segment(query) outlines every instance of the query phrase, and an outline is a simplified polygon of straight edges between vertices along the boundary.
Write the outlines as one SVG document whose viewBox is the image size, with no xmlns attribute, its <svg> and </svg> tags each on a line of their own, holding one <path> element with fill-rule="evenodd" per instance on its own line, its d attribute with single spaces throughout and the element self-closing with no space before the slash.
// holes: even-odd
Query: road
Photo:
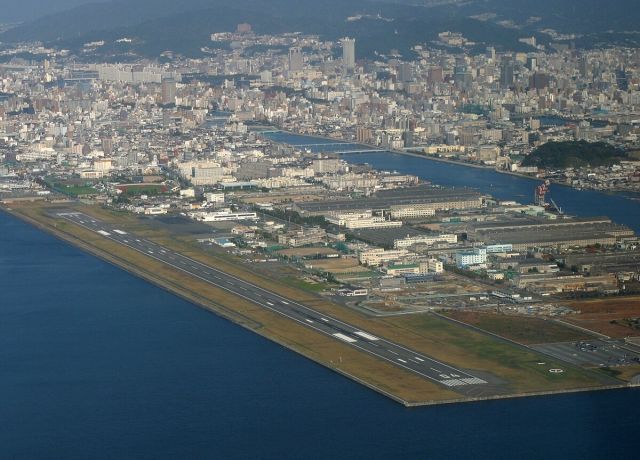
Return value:
<svg viewBox="0 0 640 460">
<path fill-rule="evenodd" d="M 107 224 L 81 212 L 61 212 L 56 215 L 93 232 L 163 263 L 251 302 L 288 318 L 298 323 L 346 344 L 446 387 L 463 393 L 473 387 L 486 384 L 487 381 L 400 345 L 330 316 L 322 313 L 263 288 L 235 277 L 208 265 L 170 250 L 153 242 Z"/>
</svg>

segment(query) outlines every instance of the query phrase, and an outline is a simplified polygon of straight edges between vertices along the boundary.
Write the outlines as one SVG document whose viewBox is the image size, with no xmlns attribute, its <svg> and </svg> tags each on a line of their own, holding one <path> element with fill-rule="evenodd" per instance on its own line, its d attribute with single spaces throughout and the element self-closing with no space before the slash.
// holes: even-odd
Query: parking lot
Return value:
<svg viewBox="0 0 640 460">
<path fill-rule="evenodd" d="M 624 342 L 615 340 L 608 341 L 600 340 L 588 340 L 590 341 L 567 342 L 534 345 L 531 347 L 543 353 L 573 364 L 584 366 L 618 366 L 632 364 L 640 362 L 640 354 L 626 347 Z"/>
</svg>

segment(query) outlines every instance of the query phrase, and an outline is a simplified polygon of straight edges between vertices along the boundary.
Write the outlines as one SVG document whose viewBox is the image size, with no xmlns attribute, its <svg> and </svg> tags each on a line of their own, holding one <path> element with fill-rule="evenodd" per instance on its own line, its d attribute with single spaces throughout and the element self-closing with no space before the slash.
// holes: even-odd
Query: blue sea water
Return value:
<svg viewBox="0 0 640 460">
<path fill-rule="evenodd" d="M 0 211 L 0 459 L 524 459 L 629 459 L 636 450 L 639 425 L 640 390 L 618 390 L 408 409 L 263 338 L 214 315 L 32 227 Z M 527 180 L 495 173 L 456 166 L 406 157 L 376 154 L 354 156 L 354 161 L 367 161 L 380 167 L 407 171 L 446 185 L 496 188 L 493 195 L 507 199 L 521 188 L 508 182 Z M 607 214 L 638 229 L 637 204 L 623 197 L 566 189 L 569 193 L 555 199 L 572 212 Z"/>
<path fill-rule="evenodd" d="M 52 237 L 0 211 L 0 459 L 459 459 L 478 458 L 505 459 L 628 458 L 637 447 L 639 390 L 608 391 L 408 409 L 310 361 Z"/>
</svg>

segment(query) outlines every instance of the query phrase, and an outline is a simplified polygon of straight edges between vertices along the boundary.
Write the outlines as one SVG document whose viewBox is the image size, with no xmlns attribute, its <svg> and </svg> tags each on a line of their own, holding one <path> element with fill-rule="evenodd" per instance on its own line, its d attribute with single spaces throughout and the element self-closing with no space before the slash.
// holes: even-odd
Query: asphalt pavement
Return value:
<svg viewBox="0 0 640 460">
<path fill-rule="evenodd" d="M 59 212 L 57 216 L 97 233 L 110 240 L 137 251 L 235 295 L 288 318 L 304 326 L 343 342 L 348 345 L 456 391 L 466 393 L 473 386 L 487 384 L 485 380 L 422 354 L 396 343 L 374 335 L 360 328 L 293 301 L 261 287 L 237 278 L 211 266 L 180 254 L 158 244 L 107 224 L 83 213 L 77 212 Z"/>
</svg>

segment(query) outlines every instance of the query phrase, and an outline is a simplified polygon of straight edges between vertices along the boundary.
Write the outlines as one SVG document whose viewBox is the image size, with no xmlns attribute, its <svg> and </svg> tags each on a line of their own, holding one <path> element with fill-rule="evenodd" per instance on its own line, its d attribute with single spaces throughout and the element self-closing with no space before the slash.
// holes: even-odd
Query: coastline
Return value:
<svg viewBox="0 0 640 460">
<path fill-rule="evenodd" d="M 262 336 L 333 371 L 385 396 L 406 407 L 415 407 L 506 399 L 592 391 L 630 388 L 639 386 L 623 382 L 619 384 L 532 391 L 516 391 L 512 393 L 437 399 L 422 399 L 403 396 L 387 386 L 368 379 L 362 375 L 356 375 L 346 366 L 341 367 L 316 355 L 306 346 L 296 341 L 292 342 L 284 336 L 272 333 L 269 328 L 269 324 L 246 315 L 236 309 L 231 309 L 220 302 L 213 301 L 207 295 L 183 285 L 177 280 L 167 280 L 167 277 L 112 252 L 106 251 L 79 237 L 26 214 L 7 207 L 0 207 L 0 212 L 5 212 L 59 239 L 147 281 L 192 303 Z"/>
<path fill-rule="evenodd" d="M 341 368 L 308 352 L 308 348 L 303 344 L 289 341 L 284 337 L 271 333 L 267 329 L 268 324 L 262 323 L 240 313 L 236 309 L 232 309 L 176 282 L 167 282 L 166 277 L 161 277 L 155 273 L 114 254 L 96 247 L 76 237 L 42 222 L 32 217 L 0 204 L 0 213 L 4 212 L 46 233 L 95 257 L 119 268 L 134 276 L 144 280 L 157 287 L 173 294 L 193 304 L 278 344 L 283 347 L 351 380 L 364 386 L 406 407 L 416 407 L 420 406 L 471 402 L 472 400 L 465 397 L 437 400 L 414 400 L 406 399 L 385 388 L 351 372 L 347 369 Z M 341 346 L 340 342 L 335 343 Z"/>
</svg>

